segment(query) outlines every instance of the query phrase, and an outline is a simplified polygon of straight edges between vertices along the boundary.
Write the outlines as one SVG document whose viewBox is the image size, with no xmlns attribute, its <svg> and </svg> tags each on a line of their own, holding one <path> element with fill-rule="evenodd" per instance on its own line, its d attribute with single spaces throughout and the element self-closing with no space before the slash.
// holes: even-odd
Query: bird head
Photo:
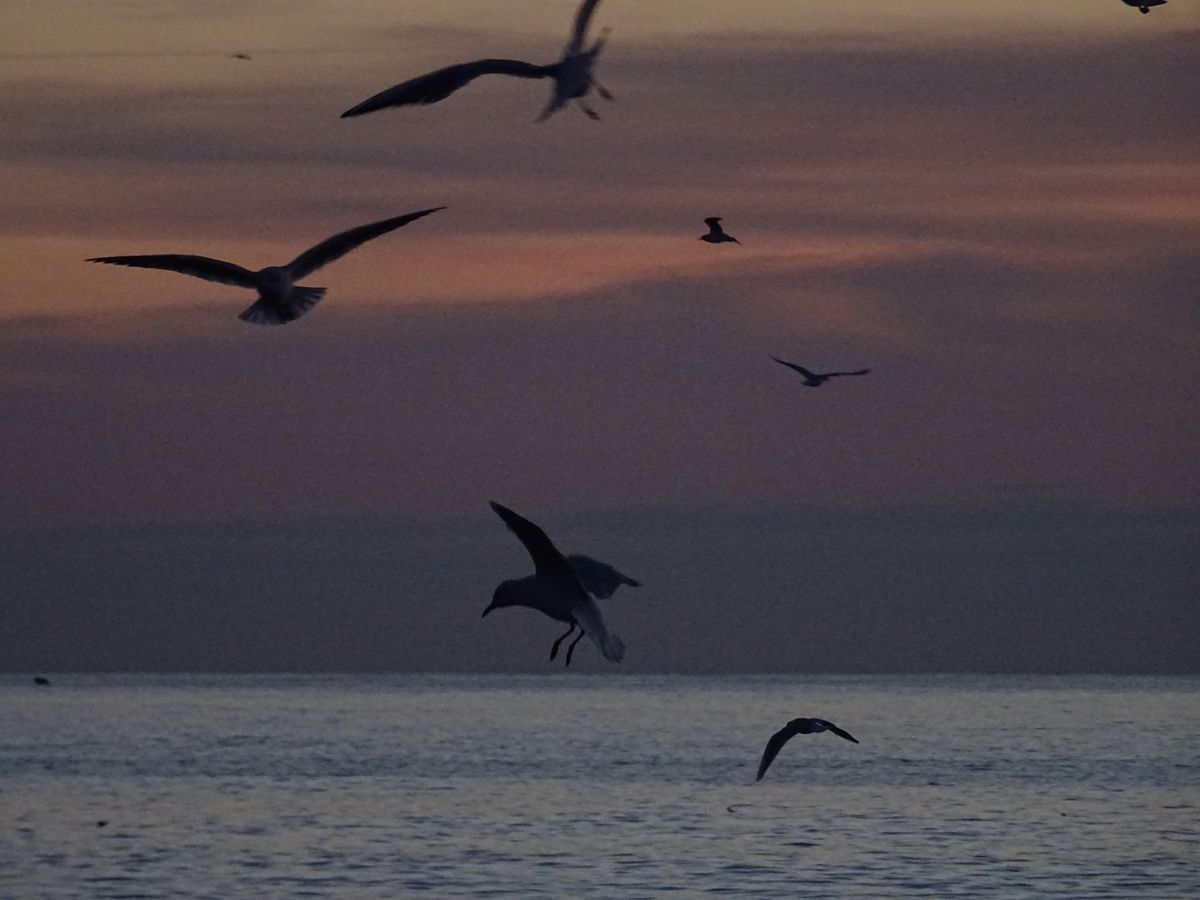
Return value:
<svg viewBox="0 0 1200 900">
<path fill-rule="evenodd" d="M 503 582 L 495 589 L 491 603 L 484 610 L 480 618 L 486 617 L 492 610 L 509 606 L 516 605 L 512 597 L 511 581 Z"/>
</svg>

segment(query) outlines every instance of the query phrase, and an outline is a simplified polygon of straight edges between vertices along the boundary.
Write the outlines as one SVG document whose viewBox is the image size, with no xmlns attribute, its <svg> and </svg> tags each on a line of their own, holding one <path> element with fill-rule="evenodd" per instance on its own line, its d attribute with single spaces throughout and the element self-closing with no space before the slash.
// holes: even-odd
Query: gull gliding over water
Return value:
<svg viewBox="0 0 1200 900">
<path fill-rule="evenodd" d="M 797 734 L 808 734 L 829 731 L 844 739 L 856 743 L 860 742 L 847 732 L 828 721 L 814 718 L 798 718 L 789 721 L 783 728 L 771 736 L 764 750 L 755 781 L 761 780 L 772 762 L 786 743 Z"/>
<path fill-rule="evenodd" d="M 535 565 L 535 574 L 522 578 L 503 581 L 496 589 L 491 602 L 481 615 L 485 617 L 494 609 L 512 606 L 525 606 L 535 609 L 556 620 L 580 627 L 592 640 L 608 660 L 618 662 L 623 658 L 625 649 L 620 637 L 608 630 L 599 607 L 587 591 L 572 566 L 540 527 L 500 504 L 491 501 L 491 507 L 518 538 L 530 555 Z M 566 665 L 570 664 L 574 643 L 567 652 Z"/>
<path fill-rule="evenodd" d="M 865 369 L 843 372 L 815 373 L 802 366 L 772 356 L 771 358 L 778 363 L 794 370 L 804 377 L 804 385 L 808 387 L 819 387 L 831 378 L 837 377 L 856 376 L 868 374 L 871 370 Z"/>
<path fill-rule="evenodd" d="M 538 65 L 515 59 L 487 58 L 449 66 L 406 81 L 376 94 L 343 113 L 342 118 L 358 116 L 388 107 L 437 103 L 482 75 L 497 74 L 530 79 L 552 78 L 555 91 L 537 121 L 543 121 L 571 100 L 576 100 L 583 111 L 592 119 L 599 119 L 598 114 L 581 99 L 595 86 L 602 99 L 613 100 L 612 95 L 594 79 L 592 68 L 606 41 L 607 31 L 590 47 L 585 48 L 584 43 L 590 19 L 600 0 L 583 0 L 577 11 L 572 34 L 558 62 L 546 65 Z"/>
<path fill-rule="evenodd" d="M 335 235 L 307 250 L 284 266 L 270 266 L 258 271 L 251 271 L 233 263 L 195 255 L 171 254 L 97 257 L 87 261 L 126 266 L 168 270 L 210 281 L 252 289 L 259 293 L 259 300 L 238 315 L 240 319 L 256 324 L 275 325 L 293 321 L 309 311 L 325 293 L 325 288 L 296 285 L 297 281 L 373 239 L 446 207 L 435 207 L 357 227 Z"/>
<path fill-rule="evenodd" d="M 709 232 L 699 237 L 699 239 L 709 243 L 721 243 L 728 242 L 741 243 L 736 238 L 726 233 L 720 225 L 721 217 L 708 217 L 703 220 L 709 228 Z"/>
</svg>

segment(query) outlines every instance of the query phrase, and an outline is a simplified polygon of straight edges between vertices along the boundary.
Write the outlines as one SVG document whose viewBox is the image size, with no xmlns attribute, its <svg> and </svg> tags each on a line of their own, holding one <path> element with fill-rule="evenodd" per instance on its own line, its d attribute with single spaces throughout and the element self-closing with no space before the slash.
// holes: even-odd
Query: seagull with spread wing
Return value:
<svg viewBox="0 0 1200 900">
<path fill-rule="evenodd" d="M 578 627 L 591 638 L 606 659 L 617 663 L 624 657 L 625 648 L 619 636 L 607 628 L 600 608 L 589 594 L 570 562 L 554 545 L 541 528 L 500 503 L 490 502 L 492 508 L 521 542 L 535 563 L 535 574 L 522 578 L 503 581 L 496 589 L 491 602 L 481 614 L 485 617 L 494 609 L 512 606 L 525 606 L 539 611 L 551 618 Z M 570 666 L 574 642 L 566 654 L 566 665 Z"/>
<path fill-rule="evenodd" d="M 622 584 L 640 588 L 640 582 L 622 573 L 611 565 L 581 554 L 570 554 L 566 558 L 576 576 L 587 592 L 596 599 L 608 600 Z M 577 626 L 575 622 L 571 622 L 568 630 L 553 643 L 550 655 L 552 662 L 556 657 L 561 643 L 574 632 Z M 574 648 L 585 634 L 582 630 L 568 648 L 567 654 L 568 664 Z"/>
<path fill-rule="evenodd" d="M 449 66 L 406 81 L 380 92 L 343 113 L 342 118 L 354 117 L 389 107 L 432 104 L 441 101 L 480 76 L 496 74 L 531 79 L 551 78 L 554 83 L 553 95 L 537 120 L 541 122 L 572 100 L 576 100 L 583 111 L 592 119 L 599 119 L 599 115 L 581 99 L 594 87 L 603 99 L 612 100 L 612 95 L 596 81 L 592 72 L 595 63 L 606 42 L 607 30 L 589 47 L 585 47 L 586 34 L 590 20 L 599 0 L 583 0 L 576 14 L 573 31 L 559 61 L 548 65 L 538 65 L 515 59 L 487 58 Z"/>
<path fill-rule="evenodd" d="M 794 370 L 804 377 L 804 385 L 808 387 L 819 387 L 831 378 L 864 375 L 870 373 L 870 369 L 841 372 L 816 373 L 802 366 L 772 356 L 771 358 L 778 363 Z"/>
<path fill-rule="evenodd" d="M 256 290 L 260 299 L 238 315 L 240 319 L 254 324 L 275 325 L 293 321 L 308 312 L 324 296 L 325 288 L 300 286 L 296 282 L 372 239 L 446 207 L 435 207 L 357 227 L 335 235 L 307 250 L 284 266 L 270 266 L 258 271 L 251 271 L 233 263 L 196 255 L 170 254 L 96 257 L 87 261 L 126 266 L 168 270 L 210 281 Z"/>
<path fill-rule="evenodd" d="M 704 222 L 709 227 L 709 231 L 705 234 L 699 237 L 700 240 L 710 243 L 718 243 L 731 242 L 740 244 L 739 240 L 725 232 L 720 224 L 722 218 L 713 216 L 705 218 Z"/>
<path fill-rule="evenodd" d="M 789 721 L 783 728 L 771 736 L 764 750 L 757 772 L 756 781 L 760 781 L 771 764 L 782 748 L 790 739 L 798 734 L 809 734 L 829 731 L 846 740 L 856 744 L 860 742 L 850 734 L 829 721 L 813 718 L 798 718 Z"/>
</svg>

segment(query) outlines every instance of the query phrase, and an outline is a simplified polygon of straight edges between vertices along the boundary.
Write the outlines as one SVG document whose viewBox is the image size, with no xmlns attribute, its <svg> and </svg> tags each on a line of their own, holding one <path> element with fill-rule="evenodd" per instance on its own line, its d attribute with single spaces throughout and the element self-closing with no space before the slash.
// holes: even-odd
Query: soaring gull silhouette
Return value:
<svg viewBox="0 0 1200 900">
<path fill-rule="evenodd" d="M 741 243 L 736 238 L 726 233 L 720 225 L 721 217 L 708 217 L 703 220 L 709 228 L 709 232 L 699 237 L 699 239 L 709 243 L 722 243 L 726 242 Z"/>
<path fill-rule="evenodd" d="M 827 720 L 812 718 L 796 718 L 788 722 L 783 728 L 772 735 L 765 748 L 757 772 L 756 781 L 761 780 L 772 762 L 786 743 L 797 734 L 808 734 L 829 731 L 844 739 L 856 743 L 860 742 L 851 735 Z"/>
<path fill-rule="evenodd" d="M 552 78 L 554 83 L 553 95 L 537 120 L 541 122 L 572 100 L 576 100 L 583 111 L 592 119 L 599 119 L 599 114 L 582 100 L 594 86 L 603 99 L 613 100 L 611 93 L 596 81 L 592 73 L 593 67 L 606 42 L 607 30 L 591 46 L 585 48 L 584 43 L 590 19 L 600 0 L 583 0 L 576 14 L 573 31 L 559 61 L 548 65 L 538 65 L 515 59 L 487 58 L 449 66 L 406 81 L 380 92 L 343 113 L 342 118 L 358 116 L 388 107 L 437 103 L 480 76 L 495 74 L 531 79 Z"/>
<path fill-rule="evenodd" d="M 296 282 L 368 241 L 446 207 L 435 207 L 357 227 L 335 235 L 307 250 L 284 266 L 270 266 L 258 271 L 251 271 L 233 263 L 201 256 L 173 254 L 97 257 L 87 261 L 126 266 L 169 270 L 210 281 L 252 289 L 258 291 L 259 299 L 239 315 L 240 319 L 254 324 L 275 325 L 293 321 L 308 312 L 325 293 L 325 288 L 300 286 Z"/>
<path fill-rule="evenodd" d="M 794 370 L 804 377 L 804 385 L 808 387 L 819 387 L 831 378 L 839 377 L 864 375 L 869 373 L 871 369 L 862 369 L 853 371 L 816 373 L 802 366 L 772 356 L 771 358 L 778 363 Z"/>
</svg>

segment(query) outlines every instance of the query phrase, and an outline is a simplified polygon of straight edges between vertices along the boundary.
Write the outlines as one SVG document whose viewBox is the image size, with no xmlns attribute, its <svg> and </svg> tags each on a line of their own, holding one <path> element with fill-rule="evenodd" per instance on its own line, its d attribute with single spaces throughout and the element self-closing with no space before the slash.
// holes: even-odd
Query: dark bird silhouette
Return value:
<svg viewBox="0 0 1200 900">
<path fill-rule="evenodd" d="M 772 735 L 765 748 L 757 772 L 756 781 L 760 781 L 772 762 L 786 743 L 797 734 L 809 734 L 829 731 L 844 739 L 856 743 L 860 742 L 850 734 L 827 720 L 813 718 L 798 718 L 789 721 L 783 728 Z"/>
<path fill-rule="evenodd" d="M 295 282 L 350 252 L 368 241 L 446 207 L 435 207 L 357 227 L 335 235 L 307 250 L 284 266 L 271 266 L 255 272 L 232 263 L 201 256 L 174 254 L 97 257 L 87 261 L 117 265 L 168 270 L 210 281 L 252 289 L 258 292 L 260 299 L 238 315 L 241 320 L 256 324 L 275 325 L 293 321 L 308 312 L 325 293 L 325 288 L 300 286 Z"/>
<path fill-rule="evenodd" d="M 253 59 L 248 53 L 242 52 L 236 52 L 231 54 L 230 53 L 230 58 L 246 61 Z"/>
<path fill-rule="evenodd" d="M 589 23 L 599 0 L 583 0 L 577 11 L 572 34 L 558 62 L 546 65 L 538 65 L 515 59 L 489 58 L 448 66 L 398 84 L 371 97 L 343 113 L 342 118 L 358 116 L 388 107 L 430 104 L 439 102 L 480 76 L 492 74 L 506 75 L 529 79 L 553 78 L 554 89 L 551 99 L 537 120 L 541 122 L 572 100 L 576 100 L 583 111 L 592 119 L 599 119 L 599 115 L 582 100 L 594 86 L 603 99 L 613 100 L 611 93 L 597 82 L 592 72 L 595 63 L 607 40 L 607 31 L 593 44 L 585 49 L 584 44 Z"/>
<path fill-rule="evenodd" d="M 33 679 L 34 684 L 40 686 L 50 686 L 51 684 L 50 679 L 43 676 L 34 676 Z"/>
<path fill-rule="evenodd" d="M 625 575 L 610 565 L 581 554 L 571 554 L 566 558 L 576 576 L 587 592 L 597 599 L 609 599 L 621 585 L 640 587 L 640 582 Z M 562 641 L 573 633 L 577 627 L 575 622 L 571 622 L 568 630 L 553 643 L 550 655 L 551 662 L 555 659 Z M 568 649 L 568 660 L 574 647 L 583 636 L 582 630 Z"/>
<path fill-rule="evenodd" d="M 496 589 L 491 602 L 481 614 L 484 618 L 494 609 L 512 606 L 525 606 L 539 611 L 551 618 L 581 628 L 581 636 L 586 633 L 609 661 L 618 662 L 623 658 L 625 647 L 617 634 L 608 630 L 600 608 L 588 593 L 575 570 L 540 527 L 500 504 L 491 501 L 491 507 L 519 539 L 535 563 L 535 574 L 523 578 L 503 581 Z M 570 664 L 577 638 L 569 647 L 566 656 L 566 666 Z"/>
<path fill-rule="evenodd" d="M 1165 5 L 1168 0 L 1123 0 L 1125 5 L 1138 8 L 1142 14 L 1147 14 L 1150 8 Z"/>
<path fill-rule="evenodd" d="M 740 241 L 734 237 L 726 233 L 720 225 L 721 217 L 708 217 L 703 220 L 709 228 L 709 232 L 699 237 L 699 239 L 709 243 L 718 243 L 731 242 L 740 244 Z"/>
<path fill-rule="evenodd" d="M 804 384 L 808 387 L 819 387 L 831 378 L 838 377 L 855 376 L 868 374 L 871 370 L 869 369 L 841 372 L 815 373 L 802 366 L 772 356 L 771 358 L 778 363 L 796 371 L 804 377 Z"/>
</svg>

